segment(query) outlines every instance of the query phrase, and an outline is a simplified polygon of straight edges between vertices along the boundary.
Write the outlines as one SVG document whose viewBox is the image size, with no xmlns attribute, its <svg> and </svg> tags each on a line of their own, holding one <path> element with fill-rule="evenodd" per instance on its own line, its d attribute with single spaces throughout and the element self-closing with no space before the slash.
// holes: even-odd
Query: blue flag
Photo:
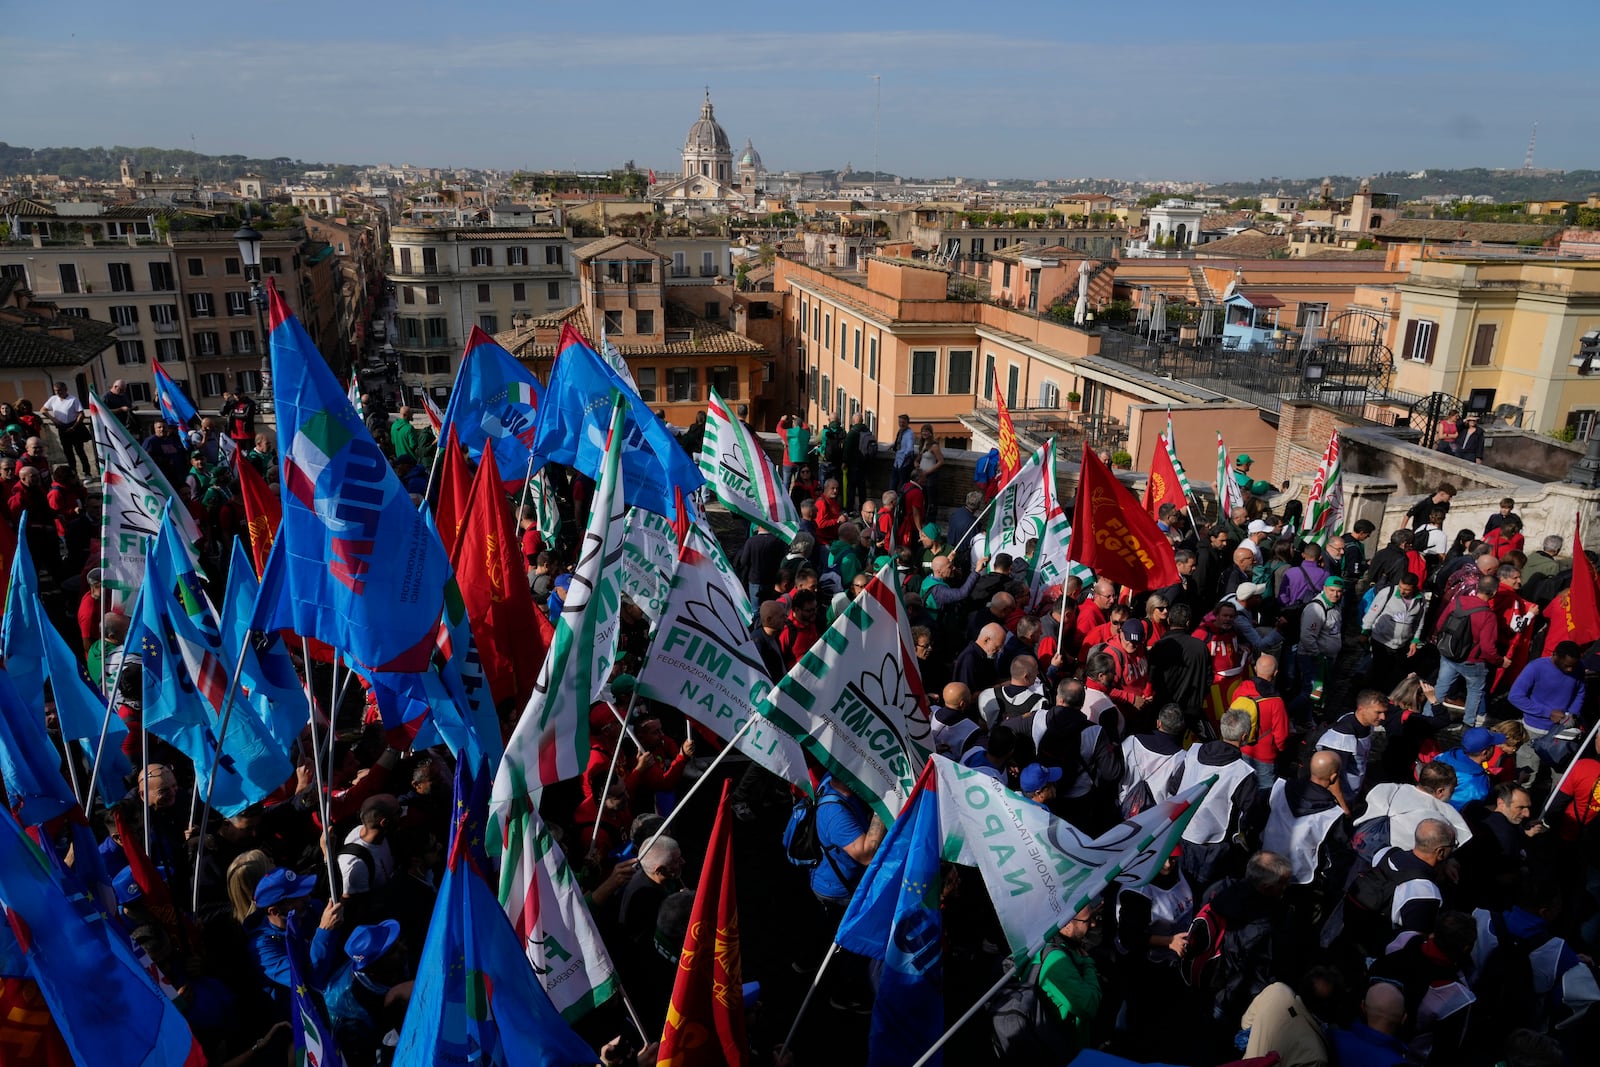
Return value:
<svg viewBox="0 0 1600 1067">
<path fill-rule="evenodd" d="M 280 632 L 275 629 L 253 634 L 249 626 L 260 588 L 251 559 L 241 540 L 236 538 L 220 622 L 227 663 L 235 662 L 242 643 L 248 642 L 240 674 L 240 690 L 234 697 L 250 708 L 265 727 L 272 740 L 288 752 L 309 723 L 309 710 L 304 691 Z"/>
<path fill-rule="evenodd" d="M 274 549 L 283 547 L 287 609 L 295 632 L 323 641 L 358 662 L 378 671 L 424 671 L 433 650 L 450 567 L 442 546 L 426 526 L 385 457 L 351 407 L 344 391 L 274 287 L 270 289 L 273 384 L 282 455 L 283 519 Z"/>
<path fill-rule="evenodd" d="M 138 619 L 134 621 L 129 643 L 137 633 L 142 660 L 145 727 L 175 746 L 194 762 L 197 785 L 203 799 L 209 787 L 213 807 L 229 817 L 277 790 L 293 772 L 285 749 L 272 739 L 263 723 L 246 707 L 237 706 L 223 735 L 215 787 L 209 786 L 210 767 L 218 750 L 220 718 L 231 673 L 216 622 L 169 514 L 148 560 Z"/>
<path fill-rule="evenodd" d="M 417 976 L 394 1060 L 395 1067 L 430 1067 L 444 1063 L 476 1063 L 494 1067 L 566 1067 L 597 1062 L 598 1057 L 571 1029 L 556 1011 L 533 970 L 520 939 L 487 882 L 472 872 L 467 856 L 471 830 L 461 831 L 464 816 L 457 816 L 457 830 L 417 970 Z"/>
<path fill-rule="evenodd" d="M 22 701 L 8 672 L 0 668 L 0 774 L 13 811 L 25 826 L 37 826 L 73 809 L 77 804 L 61 771 L 59 756 L 50 741 L 42 717 L 30 711 Z"/>
<path fill-rule="evenodd" d="M 42 636 L 34 622 L 34 609 L 39 601 L 39 589 L 27 536 L 18 536 L 10 571 L 8 592 L 4 615 L 0 619 L 0 652 L 13 683 L 25 706 L 31 709 L 42 726 L 44 707 L 44 648 Z M 28 516 L 26 512 L 19 518 L 19 530 L 27 531 Z"/>
<path fill-rule="evenodd" d="M 178 1009 L 137 962 L 127 937 L 109 924 L 81 886 L 67 884 L 50 861 L 11 818 L 0 818 L 0 893 L 12 931 L 56 1023 L 78 1063 L 118 1067 L 190 1067 L 206 1060 Z"/>
<path fill-rule="evenodd" d="M 939 803 L 936 774 L 931 760 L 923 771 L 918 787 L 892 826 L 861 881 L 840 924 L 836 940 L 843 949 L 884 962 L 874 1004 L 869 1045 L 869 1067 L 910 1067 L 930 1048 L 943 1032 L 942 938 Z M 942 1062 L 942 1053 L 928 1062 L 935 1067 Z"/>
<path fill-rule="evenodd" d="M 462 839 L 466 862 L 494 889 L 499 888 L 497 871 L 487 853 L 488 808 L 494 773 L 480 761 L 458 760 L 454 790 L 455 808 L 449 845 L 452 851 L 456 850 L 458 838 Z"/>
<path fill-rule="evenodd" d="M 441 443 L 453 427 L 461 444 L 475 461 L 481 458 L 486 443 L 492 442 L 495 459 L 503 483 L 520 485 L 526 476 L 534 445 L 537 412 L 544 392 L 533 373 L 477 326 L 472 328 L 439 433 Z"/>
<path fill-rule="evenodd" d="M 291 1016 L 296 1054 L 295 1062 L 302 1067 L 343 1067 L 344 1060 L 338 1050 L 322 1003 L 305 976 L 312 971 L 309 959 L 303 958 L 309 949 L 296 936 L 285 937 L 285 951 L 290 979 L 291 999 Z"/>
<path fill-rule="evenodd" d="M 569 326 L 563 326 L 557 358 L 540 408 L 534 451 L 539 461 L 562 463 L 598 480 L 605 455 L 613 408 L 613 390 L 621 393 L 626 405 L 622 459 L 624 501 L 672 519 L 676 515 L 674 487 L 681 489 L 685 497 L 705 483 L 696 459 L 686 453 L 673 433 L 628 384 Z"/>
<path fill-rule="evenodd" d="M 158 407 L 165 422 L 185 429 L 198 416 L 194 405 L 172 377 L 165 370 L 159 361 L 152 359 L 152 375 L 155 388 Z"/>
<path fill-rule="evenodd" d="M 107 700 L 90 680 L 85 669 L 60 633 L 44 615 L 42 605 L 35 601 L 34 618 L 44 647 L 47 672 L 63 741 L 73 741 L 84 754 L 88 766 L 93 767 L 96 748 L 102 749 L 95 785 L 107 806 L 114 804 L 126 793 L 126 782 L 133 769 L 122 749 L 128 730 L 120 717 L 109 711 Z M 106 729 L 104 746 L 98 745 L 103 725 Z"/>
</svg>

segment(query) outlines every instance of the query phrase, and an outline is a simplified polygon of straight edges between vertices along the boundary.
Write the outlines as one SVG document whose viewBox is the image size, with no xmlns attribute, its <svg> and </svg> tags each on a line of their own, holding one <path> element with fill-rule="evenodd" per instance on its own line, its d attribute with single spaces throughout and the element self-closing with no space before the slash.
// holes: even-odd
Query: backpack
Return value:
<svg viewBox="0 0 1600 1067">
<path fill-rule="evenodd" d="M 1519 938 L 1510 933 L 1503 913 L 1493 912 L 1490 916 L 1490 927 L 1498 942 L 1486 959 L 1472 988 L 1477 997 L 1474 1007 L 1472 1023 L 1487 1037 L 1497 1037 L 1520 1027 L 1541 1028 L 1547 1016 L 1545 999 L 1536 990 L 1530 956 L 1553 937 L 1548 931 L 1528 938 Z"/>
<path fill-rule="evenodd" d="M 1470 619 L 1472 615 L 1488 610 L 1487 605 L 1463 609 L 1457 600 L 1452 606 L 1435 639 L 1437 650 L 1442 658 L 1463 662 L 1471 652 L 1475 643 Z"/>
<path fill-rule="evenodd" d="M 1061 950 L 1048 941 L 1037 957 L 1030 958 L 1011 984 L 989 1001 L 988 1009 L 991 1016 L 992 1044 L 997 1057 L 1004 1063 L 1022 1065 L 1061 1063 L 1063 1050 L 1077 1047 L 1078 1040 L 1072 1025 L 1061 1018 L 1055 1006 L 1044 993 L 1039 984 L 1045 958 L 1053 951 Z"/>
<path fill-rule="evenodd" d="M 1179 972 L 1184 983 L 1190 987 L 1209 990 L 1212 986 L 1221 958 L 1228 927 L 1225 919 L 1215 908 L 1212 902 L 1207 902 L 1200 909 L 1191 923 L 1184 949 L 1179 961 Z"/>
<path fill-rule="evenodd" d="M 1246 746 L 1255 744 L 1259 740 L 1260 734 L 1260 710 L 1257 698 L 1241 694 L 1235 697 L 1228 707 L 1228 711 L 1238 710 L 1246 712 L 1249 716 L 1251 724 L 1250 731 L 1241 743 Z"/>
<path fill-rule="evenodd" d="M 879 450 L 879 444 L 873 431 L 868 430 L 858 434 L 858 450 L 861 457 L 869 460 L 877 457 Z"/>
<path fill-rule="evenodd" d="M 827 794 L 819 800 L 808 793 L 795 802 L 782 836 L 785 857 L 793 865 L 809 869 L 817 867 L 825 858 L 842 884 L 850 885 L 851 881 L 842 871 L 820 839 L 817 824 L 817 814 L 821 804 L 837 798 Z"/>
<path fill-rule="evenodd" d="M 825 462 L 832 466 L 836 466 L 842 463 L 844 458 L 843 433 L 830 427 L 824 431 L 824 444 L 823 457 Z"/>
</svg>

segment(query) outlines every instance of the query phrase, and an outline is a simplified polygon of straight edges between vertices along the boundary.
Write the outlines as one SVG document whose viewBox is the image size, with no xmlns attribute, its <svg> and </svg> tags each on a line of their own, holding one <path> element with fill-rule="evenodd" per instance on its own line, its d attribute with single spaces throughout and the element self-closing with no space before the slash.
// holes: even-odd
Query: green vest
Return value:
<svg viewBox="0 0 1600 1067">
<path fill-rule="evenodd" d="M 948 585 L 941 579 L 929 574 L 923 581 L 919 591 L 923 599 L 925 608 L 936 621 L 940 617 L 940 607 L 929 595 L 932 588 Z"/>
</svg>

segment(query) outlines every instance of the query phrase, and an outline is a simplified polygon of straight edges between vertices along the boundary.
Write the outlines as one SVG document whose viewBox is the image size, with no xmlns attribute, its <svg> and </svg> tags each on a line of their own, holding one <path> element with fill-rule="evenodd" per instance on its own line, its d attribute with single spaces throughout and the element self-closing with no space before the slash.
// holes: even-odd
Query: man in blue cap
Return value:
<svg viewBox="0 0 1600 1067">
<path fill-rule="evenodd" d="M 328 986 L 325 1000 L 336 1043 L 350 1067 L 362 1067 L 377 1062 L 376 1055 L 387 1032 L 398 1027 L 403 1019 L 412 979 L 410 964 L 397 920 L 390 920 L 356 927 L 344 944 L 349 963 L 341 968 Z"/>
<path fill-rule="evenodd" d="M 1021 791 L 1026 798 L 1040 806 L 1048 809 L 1055 796 L 1055 785 L 1063 776 L 1063 770 L 1058 767 L 1047 767 L 1038 763 L 1033 763 L 1024 768 L 1020 774 L 1019 781 Z"/>
<path fill-rule="evenodd" d="M 256 910 L 245 921 L 244 928 L 252 961 L 261 975 L 263 987 L 287 1018 L 290 1002 L 290 975 L 288 957 L 288 937 L 295 937 L 306 951 L 312 973 L 303 977 L 321 988 L 337 958 L 335 932 L 343 920 L 343 904 L 331 900 L 323 907 L 320 920 L 315 930 L 308 934 L 305 929 L 309 919 L 306 913 L 316 880 L 285 868 L 277 868 L 267 873 L 257 885 L 254 896 Z"/>
</svg>

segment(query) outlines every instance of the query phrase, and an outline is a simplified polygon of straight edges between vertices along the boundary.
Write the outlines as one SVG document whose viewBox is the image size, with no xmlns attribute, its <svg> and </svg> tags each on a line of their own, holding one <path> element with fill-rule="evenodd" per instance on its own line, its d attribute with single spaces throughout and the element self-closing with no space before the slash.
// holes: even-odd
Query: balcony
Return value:
<svg viewBox="0 0 1600 1067">
<path fill-rule="evenodd" d="M 139 332 L 139 326 L 135 323 L 122 323 L 115 326 L 115 334 L 119 337 L 130 337 L 137 336 Z"/>
<path fill-rule="evenodd" d="M 699 269 L 699 273 L 700 277 L 708 277 L 713 278 L 719 276 L 720 272 L 719 268 L 713 265 L 702 265 Z"/>
<path fill-rule="evenodd" d="M 178 332 L 180 326 L 175 322 L 156 322 L 154 325 L 154 331 L 158 334 L 174 334 Z"/>
<path fill-rule="evenodd" d="M 687 267 L 679 267 L 675 266 L 670 269 L 670 277 L 676 279 L 692 277 L 691 270 Z"/>
</svg>

